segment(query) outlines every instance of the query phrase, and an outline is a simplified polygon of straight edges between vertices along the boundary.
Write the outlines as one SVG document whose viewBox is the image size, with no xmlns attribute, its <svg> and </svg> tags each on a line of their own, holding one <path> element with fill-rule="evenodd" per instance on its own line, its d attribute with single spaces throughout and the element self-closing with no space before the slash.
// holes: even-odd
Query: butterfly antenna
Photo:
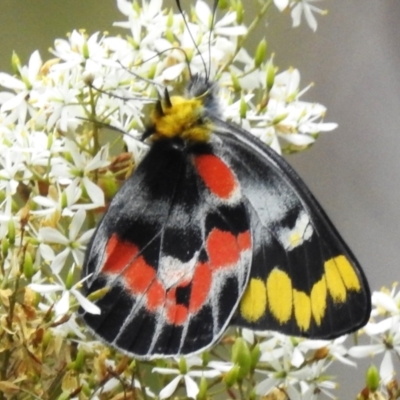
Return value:
<svg viewBox="0 0 400 400">
<path fill-rule="evenodd" d="M 206 63 L 194 38 L 189 27 L 189 25 L 182 8 L 180 0 L 176 0 L 177 7 L 181 14 L 183 18 L 184 22 L 185 25 L 188 30 L 190 36 L 195 47 L 195 48 L 200 56 L 206 73 L 206 78 L 208 79 L 209 74 Z M 190 64 L 188 64 L 189 68 L 189 72 L 192 79 L 193 77 L 190 68 Z"/>
<path fill-rule="evenodd" d="M 207 77 L 206 75 L 207 81 L 210 77 L 211 71 L 211 51 L 212 33 L 213 31 L 216 18 L 216 14 L 219 0 L 214 0 L 212 11 L 212 17 L 210 29 L 209 34 L 208 46 L 208 50 L 209 54 L 208 53 L 209 61 L 208 59 L 209 68 L 209 72 Z"/>
</svg>

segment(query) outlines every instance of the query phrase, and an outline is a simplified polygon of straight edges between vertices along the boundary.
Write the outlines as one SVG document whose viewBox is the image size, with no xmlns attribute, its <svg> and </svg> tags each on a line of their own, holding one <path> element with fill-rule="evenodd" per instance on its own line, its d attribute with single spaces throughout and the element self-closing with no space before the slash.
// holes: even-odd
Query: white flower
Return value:
<svg viewBox="0 0 400 400">
<path fill-rule="evenodd" d="M 291 15 L 293 23 L 293 27 L 296 27 L 300 25 L 301 17 L 303 12 L 308 25 L 315 32 L 317 28 L 317 22 L 315 17 L 312 13 L 326 14 L 326 11 L 319 8 L 309 3 L 318 2 L 322 0 L 297 0 L 291 2 L 292 12 L 291 10 Z"/>
<path fill-rule="evenodd" d="M 388 383 L 396 373 L 397 367 L 394 366 L 393 355 L 398 362 L 400 355 L 400 292 L 396 292 L 396 287 L 394 286 L 391 292 L 384 289 L 380 292 L 374 292 L 372 296 L 372 304 L 374 307 L 371 314 L 373 319 L 364 328 L 366 334 L 371 340 L 371 344 L 365 345 L 354 346 L 348 350 L 349 355 L 358 358 L 373 357 L 379 354 L 383 353 L 383 357 L 380 366 L 380 376 L 384 384 Z"/>
<path fill-rule="evenodd" d="M 56 256 L 52 262 L 51 267 L 54 273 L 59 273 L 63 267 L 69 254 L 72 254 L 74 260 L 77 265 L 82 266 L 84 259 L 84 251 L 95 229 L 91 229 L 85 232 L 79 237 L 79 233 L 84 223 L 86 217 L 86 213 L 83 209 L 79 209 L 73 217 L 68 229 L 67 236 L 63 235 L 59 230 L 48 227 L 41 228 L 38 233 L 43 242 L 59 244 L 66 248 Z"/>
<path fill-rule="evenodd" d="M 180 381 L 184 380 L 187 397 L 195 399 L 199 391 L 199 387 L 193 378 L 199 378 L 203 377 L 208 378 L 213 378 L 220 375 L 220 372 L 216 370 L 189 370 L 193 367 L 202 367 L 202 360 L 197 356 L 192 356 L 181 360 L 180 363 L 184 362 L 186 371 L 183 372 L 175 368 L 160 368 L 156 367 L 151 371 L 164 375 L 178 375 L 173 379 L 160 391 L 159 395 L 160 399 L 165 399 L 170 397 L 176 390 Z"/>
<path fill-rule="evenodd" d="M 34 196 L 32 200 L 43 208 L 40 210 L 30 212 L 34 215 L 50 215 L 56 213 L 57 211 L 63 216 L 72 217 L 79 208 L 87 209 L 88 204 L 77 204 L 81 197 L 82 193 L 82 189 L 78 187 L 78 181 L 74 180 L 66 188 L 62 188 L 58 183 L 54 188 L 54 190 L 49 190 L 48 196 Z M 93 204 L 91 205 L 94 207 L 97 205 Z"/>
<path fill-rule="evenodd" d="M 52 169 L 52 173 L 60 184 L 69 184 L 73 181 L 78 187 L 78 183 L 84 187 L 92 203 L 80 206 L 81 208 L 85 207 L 87 209 L 96 208 L 104 206 L 104 193 L 88 176 L 92 172 L 109 164 L 108 157 L 108 146 L 106 145 L 101 148 L 93 158 L 89 157 L 86 153 L 82 152 L 74 142 L 67 140 L 64 148 L 68 151 L 72 158 L 73 162 L 69 162 L 62 159 L 54 160 Z"/>
<path fill-rule="evenodd" d="M 88 276 L 72 285 L 71 287 L 60 278 L 58 274 L 53 274 L 59 283 L 49 284 L 41 284 L 33 283 L 29 285 L 30 288 L 46 297 L 50 303 L 54 303 L 54 297 L 51 295 L 57 292 L 61 292 L 61 295 L 57 296 L 54 306 L 55 316 L 59 318 L 68 313 L 70 308 L 70 296 L 72 295 L 86 312 L 94 314 L 100 314 L 100 309 L 94 304 L 87 299 L 80 293 L 79 289 L 83 282 L 89 278 Z M 73 275 L 73 271 L 74 267 L 71 268 L 70 275 Z"/>
</svg>

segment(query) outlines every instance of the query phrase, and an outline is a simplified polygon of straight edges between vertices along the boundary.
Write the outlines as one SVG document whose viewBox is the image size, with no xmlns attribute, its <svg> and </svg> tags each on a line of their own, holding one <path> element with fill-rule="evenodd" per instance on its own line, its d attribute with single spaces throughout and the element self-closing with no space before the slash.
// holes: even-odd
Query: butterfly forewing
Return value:
<svg viewBox="0 0 400 400">
<path fill-rule="evenodd" d="M 135 172 L 116 195 L 95 234 L 85 261 L 86 274 L 93 274 L 86 284 L 86 294 L 105 288 L 109 291 L 96 303 L 101 309 L 101 315 L 83 314 L 83 318 L 98 336 L 123 351 L 144 358 L 192 353 L 208 347 L 220 337 L 236 309 L 247 283 L 250 269 L 251 251 L 250 218 L 242 199 L 240 187 L 235 175 L 224 161 L 215 155 L 207 144 L 187 144 L 180 139 L 172 140 L 160 140 L 154 144 Z"/>
</svg>

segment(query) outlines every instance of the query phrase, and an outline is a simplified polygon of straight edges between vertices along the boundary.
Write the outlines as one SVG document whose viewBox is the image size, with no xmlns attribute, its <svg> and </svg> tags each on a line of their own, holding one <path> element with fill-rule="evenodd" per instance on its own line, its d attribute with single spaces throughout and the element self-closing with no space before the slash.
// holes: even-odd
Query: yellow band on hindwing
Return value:
<svg viewBox="0 0 400 400">
<path fill-rule="evenodd" d="M 291 280 L 287 273 L 276 268 L 270 273 L 267 279 L 267 289 L 269 309 L 274 317 L 282 324 L 288 322 L 292 314 L 293 299 L 292 284 Z"/>
<path fill-rule="evenodd" d="M 265 285 L 261 278 L 251 278 L 240 303 L 240 315 L 250 323 L 257 323 L 267 312 L 271 313 L 278 323 L 282 325 L 293 319 L 300 331 L 305 332 L 309 331 L 313 320 L 317 326 L 321 326 L 327 316 L 328 308 L 332 306 L 328 301 L 329 295 L 335 303 L 344 303 L 349 300 L 348 293 L 352 291 L 360 292 L 362 289 L 361 284 L 355 269 L 344 255 L 339 255 L 324 262 L 324 273 L 319 280 L 312 285 L 309 293 L 296 289 L 296 284 L 288 273 L 275 267 L 266 278 Z"/>
<path fill-rule="evenodd" d="M 320 326 L 323 318 L 325 314 L 327 303 L 327 290 L 325 276 L 323 276 L 318 282 L 313 285 L 310 296 L 312 313 L 314 319 L 317 325 Z"/>
<path fill-rule="evenodd" d="M 266 288 L 263 281 L 258 278 L 251 278 L 249 283 L 247 287 L 241 300 L 240 307 L 240 312 L 243 318 L 250 322 L 255 322 L 261 318 L 265 314 L 267 305 L 267 295 Z"/>
<path fill-rule="evenodd" d="M 330 294 L 335 302 L 340 302 L 342 303 L 346 301 L 346 288 L 336 263 L 336 258 L 333 258 L 325 262 L 324 266 L 327 285 Z"/>
<path fill-rule="evenodd" d="M 294 289 L 293 292 L 294 309 L 294 313 L 296 321 L 297 326 L 303 331 L 307 331 L 309 329 L 311 321 L 311 303 L 310 298 L 305 292 Z"/>
<path fill-rule="evenodd" d="M 188 99 L 178 96 L 174 96 L 170 98 L 171 104 L 166 104 L 165 100 L 160 102 L 162 113 L 155 109 L 151 117 L 155 133 L 159 137 L 164 137 L 168 138 L 179 137 L 186 140 L 190 140 L 200 142 L 209 140 L 210 134 L 212 129 L 212 125 L 210 121 L 204 120 L 204 108 L 202 100 L 196 98 Z"/>
<path fill-rule="evenodd" d="M 361 287 L 360 282 L 353 268 L 345 256 L 341 255 L 334 259 L 337 267 L 347 289 L 351 290 L 360 291 Z"/>
</svg>

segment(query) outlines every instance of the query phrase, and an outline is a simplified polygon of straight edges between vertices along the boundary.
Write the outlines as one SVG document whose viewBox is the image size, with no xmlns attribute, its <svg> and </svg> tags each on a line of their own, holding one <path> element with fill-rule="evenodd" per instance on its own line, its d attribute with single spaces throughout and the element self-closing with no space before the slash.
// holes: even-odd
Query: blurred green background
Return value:
<svg viewBox="0 0 400 400">
<path fill-rule="evenodd" d="M 34 50 L 39 49 L 43 61 L 51 57 L 47 50 L 53 46 L 54 39 L 65 37 L 67 32 L 77 29 L 85 28 L 90 33 L 108 31 L 116 33 L 118 29 L 112 28 L 112 22 L 122 20 L 122 15 L 118 12 L 115 0 L 1 0 L 0 23 L 1 34 L 0 39 L 0 71 L 11 71 L 10 61 L 13 50 L 20 56 L 22 64 L 28 61 L 30 55 Z"/>
</svg>

